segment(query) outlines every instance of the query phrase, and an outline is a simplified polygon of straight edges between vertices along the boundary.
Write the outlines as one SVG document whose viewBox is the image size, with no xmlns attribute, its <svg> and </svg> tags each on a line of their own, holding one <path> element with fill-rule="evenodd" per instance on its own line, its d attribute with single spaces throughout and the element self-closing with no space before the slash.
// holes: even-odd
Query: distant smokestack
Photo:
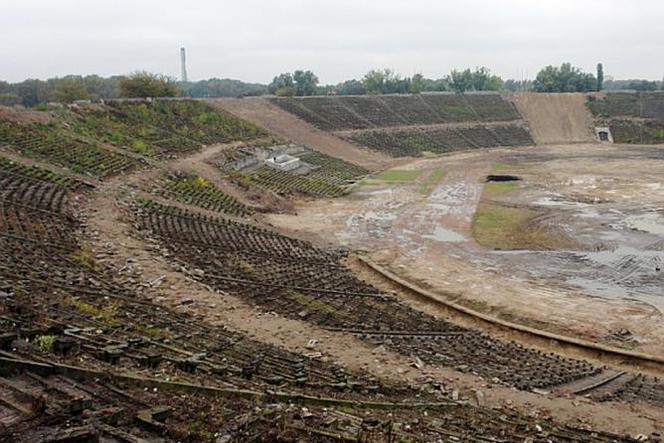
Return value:
<svg viewBox="0 0 664 443">
<path fill-rule="evenodd" d="M 186 56 L 185 49 L 183 46 L 181 49 L 180 47 L 181 63 L 181 81 L 184 82 L 188 82 L 187 78 L 186 61 Z"/>
</svg>

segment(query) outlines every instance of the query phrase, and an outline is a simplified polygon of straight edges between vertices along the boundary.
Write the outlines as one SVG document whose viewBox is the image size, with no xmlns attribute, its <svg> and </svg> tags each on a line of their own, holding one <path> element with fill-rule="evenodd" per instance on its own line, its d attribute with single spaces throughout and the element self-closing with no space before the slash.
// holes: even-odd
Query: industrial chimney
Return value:
<svg viewBox="0 0 664 443">
<path fill-rule="evenodd" d="M 186 61 L 186 57 L 185 48 L 181 46 L 180 50 L 181 60 L 181 81 L 184 82 L 188 82 L 187 78 Z"/>
</svg>

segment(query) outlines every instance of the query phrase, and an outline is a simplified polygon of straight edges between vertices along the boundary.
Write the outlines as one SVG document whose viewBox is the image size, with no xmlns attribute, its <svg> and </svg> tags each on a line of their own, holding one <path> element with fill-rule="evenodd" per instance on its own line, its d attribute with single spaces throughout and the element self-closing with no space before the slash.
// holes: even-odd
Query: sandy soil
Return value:
<svg viewBox="0 0 664 443">
<path fill-rule="evenodd" d="M 437 159 L 415 160 L 407 167 L 423 171 L 416 180 L 406 183 L 375 183 L 358 188 L 348 197 L 331 201 L 306 202 L 298 206 L 298 216 L 273 215 L 270 220 L 295 232 L 302 231 L 369 254 L 370 258 L 384 265 L 397 274 L 445 297 L 510 320 L 615 346 L 623 346 L 656 355 L 664 354 L 664 272 L 660 272 L 664 258 L 664 188 L 661 184 L 664 163 L 652 160 L 664 155 L 662 149 L 587 144 L 496 150 L 459 154 Z M 495 164 L 503 165 L 516 164 L 514 171 L 524 178 L 520 191 L 504 196 L 505 203 L 547 210 L 551 214 L 545 221 L 575 239 L 580 249 L 545 251 L 495 251 L 479 246 L 471 236 L 472 219 L 487 174 Z M 431 172 L 437 168 L 447 173 L 426 195 L 421 192 Z M 634 334 L 629 344 L 616 340 L 614 334 L 624 328 Z"/>
<path fill-rule="evenodd" d="M 244 99 L 222 99 L 210 100 L 211 104 L 234 114 L 289 140 L 306 145 L 326 154 L 337 157 L 362 166 L 371 170 L 379 170 L 399 163 L 394 158 L 366 149 L 361 148 L 331 134 L 320 130 L 275 106 L 265 99 L 259 98 L 246 98 Z"/>
<path fill-rule="evenodd" d="M 586 100 L 585 94 L 575 93 L 564 94 L 558 93 L 554 94 L 540 93 L 522 93 L 510 95 L 511 99 L 530 127 L 532 135 L 537 144 L 569 143 L 578 142 L 591 142 L 595 140 L 593 119 L 585 104 Z"/>
</svg>

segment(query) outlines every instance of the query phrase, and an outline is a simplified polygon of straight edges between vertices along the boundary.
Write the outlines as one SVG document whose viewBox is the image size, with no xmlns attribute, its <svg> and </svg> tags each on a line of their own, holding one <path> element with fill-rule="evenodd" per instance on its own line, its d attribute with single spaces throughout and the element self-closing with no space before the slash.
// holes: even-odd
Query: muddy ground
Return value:
<svg viewBox="0 0 664 443">
<path fill-rule="evenodd" d="M 589 143 L 469 152 L 432 159 L 418 159 L 397 168 L 399 172 L 363 181 L 346 198 L 300 202 L 296 215 L 271 215 L 271 222 L 298 235 L 359 250 L 397 274 L 456 302 L 526 325 L 656 355 L 664 354 L 664 182 L 664 147 L 638 147 Z M 517 226 L 517 237 L 523 232 L 522 239 L 547 239 L 518 250 L 496 250 L 500 245 L 480 245 L 473 237 L 473 223 L 477 207 L 483 203 L 531 215 L 527 223 Z M 521 180 L 499 191 L 485 192 L 487 174 L 516 174 Z M 420 171 L 408 174 L 404 170 Z"/>
</svg>

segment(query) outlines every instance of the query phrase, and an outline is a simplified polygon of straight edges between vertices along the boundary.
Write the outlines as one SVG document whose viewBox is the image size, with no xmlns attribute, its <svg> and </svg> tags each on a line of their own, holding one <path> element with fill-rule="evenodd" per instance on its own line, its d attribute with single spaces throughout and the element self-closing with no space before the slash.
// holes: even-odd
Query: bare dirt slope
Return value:
<svg viewBox="0 0 664 443">
<path fill-rule="evenodd" d="M 298 143 L 304 144 L 328 155 L 334 156 L 360 165 L 371 170 L 381 170 L 397 162 L 393 159 L 387 156 L 358 147 L 344 140 L 318 129 L 272 104 L 267 99 L 253 98 L 244 99 L 221 99 L 211 100 L 210 103 L 266 129 L 273 133 Z"/>
<path fill-rule="evenodd" d="M 584 94 L 576 93 L 563 94 L 559 93 L 522 93 L 513 95 L 512 99 L 521 114 L 530 126 L 534 140 L 539 144 L 590 142 L 595 140 L 593 128 L 593 119 L 585 104 L 586 99 Z"/>
</svg>

